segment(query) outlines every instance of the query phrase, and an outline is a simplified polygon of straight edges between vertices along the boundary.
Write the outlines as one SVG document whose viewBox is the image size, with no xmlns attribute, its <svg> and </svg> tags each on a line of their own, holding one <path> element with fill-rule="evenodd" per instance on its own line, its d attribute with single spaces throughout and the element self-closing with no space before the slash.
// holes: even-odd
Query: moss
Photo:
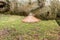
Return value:
<svg viewBox="0 0 60 40">
<path fill-rule="evenodd" d="M 60 20 L 56 20 L 59 26 L 60 26 Z"/>
</svg>

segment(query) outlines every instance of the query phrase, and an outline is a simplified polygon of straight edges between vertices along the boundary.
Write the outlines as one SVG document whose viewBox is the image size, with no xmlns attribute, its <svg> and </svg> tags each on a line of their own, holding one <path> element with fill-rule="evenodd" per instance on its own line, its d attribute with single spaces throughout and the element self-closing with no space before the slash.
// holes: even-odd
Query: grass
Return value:
<svg viewBox="0 0 60 40">
<path fill-rule="evenodd" d="M 24 17 L 23 16 L 17 16 L 17 15 L 4 15 L 4 14 L 0 14 L 0 30 L 5 28 L 15 28 L 18 31 L 19 34 L 21 34 L 24 37 L 22 39 L 24 38 L 24 40 L 43 40 L 43 39 L 45 40 L 45 39 L 48 39 L 48 40 L 57 40 L 57 37 L 60 37 L 58 36 L 58 32 L 60 32 L 58 29 L 59 29 L 59 27 L 55 20 L 40 20 L 40 22 L 37 22 L 37 23 L 24 23 L 24 22 L 22 22 L 22 21 Z M 6 39 L 7 37 L 5 37 L 5 39 L 2 40 L 8 40 L 8 39 Z M 9 39 L 12 40 L 12 39 Z M 8 38 L 10 38 L 8 37 Z M 58 30 L 58 31 L 57 30 Z"/>
</svg>

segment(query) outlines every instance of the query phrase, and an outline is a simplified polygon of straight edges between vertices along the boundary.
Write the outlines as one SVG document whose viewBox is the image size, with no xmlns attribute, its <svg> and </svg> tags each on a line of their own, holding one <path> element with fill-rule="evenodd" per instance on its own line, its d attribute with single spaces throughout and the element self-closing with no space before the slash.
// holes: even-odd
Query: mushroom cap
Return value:
<svg viewBox="0 0 60 40">
<path fill-rule="evenodd" d="M 40 20 L 35 17 L 34 16 L 30 14 L 31 15 L 29 15 L 22 20 L 24 22 L 39 22 Z"/>
</svg>

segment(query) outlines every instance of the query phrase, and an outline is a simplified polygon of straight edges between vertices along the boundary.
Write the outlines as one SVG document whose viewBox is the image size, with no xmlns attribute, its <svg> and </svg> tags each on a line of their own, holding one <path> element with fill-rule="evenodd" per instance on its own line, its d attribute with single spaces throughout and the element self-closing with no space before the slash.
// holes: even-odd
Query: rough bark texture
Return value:
<svg viewBox="0 0 60 40">
<path fill-rule="evenodd" d="M 14 0 L 10 1 L 10 7 L 12 11 L 17 10 L 21 12 L 22 11 L 27 11 L 27 12 L 31 10 L 36 8 L 37 7 L 38 7 L 37 3 L 32 3 L 31 5 L 27 3 L 28 2 L 21 4 L 23 3 L 18 2 L 18 0 Z"/>
<path fill-rule="evenodd" d="M 50 5 L 49 6 L 45 6 L 45 1 L 44 0 L 37 0 L 38 1 L 32 2 L 32 0 L 29 0 L 30 2 L 23 2 L 24 0 L 21 2 L 21 0 L 0 0 L 0 1 L 2 1 L 8 4 L 6 5 L 6 7 L 5 6 L 3 10 L 5 10 L 6 8 L 9 9 L 10 11 L 14 13 L 19 13 L 20 14 L 20 12 L 26 12 L 26 13 L 29 13 L 30 11 L 33 12 L 34 14 L 38 16 L 42 16 L 43 18 L 47 18 L 48 19 L 48 18 L 57 18 L 55 17 L 56 15 L 54 15 L 53 13 L 56 13 L 56 10 L 54 11 L 53 10 L 57 8 L 52 8 L 55 7 L 55 5 L 52 5 L 50 6 Z M 57 9 L 59 9 L 60 10 L 59 8 L 60 8 L 60 6 L 59 5 Z M 60 15 L 58 15 L 59 17 Z M 52 12 L 53 11 L 53 12 Z"/>
</svg>

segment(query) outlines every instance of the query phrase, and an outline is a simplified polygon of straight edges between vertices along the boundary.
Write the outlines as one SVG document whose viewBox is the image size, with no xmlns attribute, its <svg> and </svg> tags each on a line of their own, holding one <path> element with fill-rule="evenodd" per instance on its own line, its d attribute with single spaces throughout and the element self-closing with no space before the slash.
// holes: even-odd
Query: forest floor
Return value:
<svg viewBox="0 0 60 40">
<path fill-rule="evenodd" d="M 60 35 L 60 28 L 58 24 L 57 24 L 55 20 L 40 20 L 40 22 L 34 23 L 26 23 L 22 22 L 22 21 L 24 17 L 23 16 L 13 15 L 8 15 L 0 14 L 0 40 L 58 40 Z M 6 33 L 6 34 L 5 35 L 5 33 Z"/>
</svg>

